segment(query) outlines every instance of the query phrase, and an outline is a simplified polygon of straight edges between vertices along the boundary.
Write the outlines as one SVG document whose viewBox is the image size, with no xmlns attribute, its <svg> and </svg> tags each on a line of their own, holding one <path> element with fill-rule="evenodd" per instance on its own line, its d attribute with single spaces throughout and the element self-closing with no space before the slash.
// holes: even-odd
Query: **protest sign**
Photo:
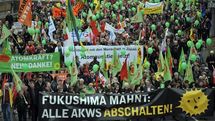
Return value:
<svg viewBox="0 0 215 121">
<path fill-rule="evenodd" d="M 143 8 L 144 14 L 147 14 L 145 15 L 150 14 L 159 14 L 163 13 L 163 5 L 161 5 L 159 6 L 146 8 Z"/>
<path fill-rule="evenodd" d="M 146 2 L 145 3 L 145 8 L 149 8 L 158 7 L 164 4 L 163 3 L 163 2 L 154 3 Z"/>
<path fill-rule="evenodd" d="M 79 60 L 81 63 L 82 64 L 89 62 L 90 63 L 96 55 L 97 57 L 97 59 L 100 63 L 102 60 L 102 58 L 105 51 L 106 55 L 107 62 L 111 62 L 112 57 L 113 55 L 113 53 L 114 47 L 117 51 L 118 56 L 119 54 L 119 58 L 121 62 L 122 63 L 123 63 L 125 59 L 125 56 L 121 55 L 121 50 L 125 49 L 126 50 L 126 54 L 129 54 L 128 59 L 128 60 L 132 61 L 136 59 L 137 59 L 137 54 L 138 46 L 134 45 L 126 46 L 106 46 L 99 45 L 95 46 L 85 46 L 85 47 L 87 51 L 85 52 L 86 56 L 85 57 L 81 57 L 81 46 L 76 46 L 76 53 L 79 58 Z M 65 61 L 68 60 L 73 60 L 73 57 L 75 57 L 75 51 L 71 52 L 70 56 L 66 57 L 65 55 Z M 142 60 L 143 58 L 143 46 L 140 46 L 142 52 L 141 55 Z M 68 47 L 63 48 L 65 49 L 64 51 L 68 50 Z"/>
<path fill-rule="evenodd" d="M 184 114 L 191 116 L 208 116 L 213 115 L 214 107 L 214 89 L 197 90 L 199 89 L 192 90 L 170 89 L 162 89 L 151 92 L 139 93 L 115 94 L 101 94 L 87 95 L 84 97 L 79 96 L 81 95 L 64 93 L 63 94 L 55 93 L 46 93 L 44 92 L 40 93 L 39 104 L 39 120 L 42 121 L 52 120 L 53 121 L 59 121 L 80 120 L 124 120 L 128 119 L 149 118 L 154 118 L 160 116 Z"/>
<path fill-rule="evenodd" d="M 20 55 L 13 55 L 11 58 L 10 62 L 4 64 L 0 64 L 0 72 L 11 72 L 11 68 L 12 69 L 16 72 L 23 72 L 24 70 L 24 66 L 22 65 L 27 65 L 28 68 L 29 69 L 24 71 L 31 72 L 35 72 L 50 71 L 59 70 L 60 68 L 60 57 L 59 53 L 46 53 L 48 54 L 44 54 L 26 55 L 24 56 Z"/>
<path fill-rule="evenodd" d="M 18 21 L 23 24 L 27 26 L 31 26 L 32 22 L 31 24 L 32 20 L 32 0 L 20 0 L 20 3 L 18 13 L 19 18 Z"/>
</svg>

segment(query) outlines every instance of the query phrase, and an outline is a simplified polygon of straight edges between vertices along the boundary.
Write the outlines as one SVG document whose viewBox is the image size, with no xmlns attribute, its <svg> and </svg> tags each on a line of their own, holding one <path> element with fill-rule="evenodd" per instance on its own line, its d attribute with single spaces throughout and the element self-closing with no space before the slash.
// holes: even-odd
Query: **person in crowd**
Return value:
<svg viewBox="0 0 215 121">
<path fill-rule="evenodd" d="M 46 49 L 46 53 L 51 53 L 55 52 L 55 44 L 51 42 L 49 43 L 45 46 Z"/>
<path fill-rule="evenodd" d="M 187 80 L 183 81 L 182 88 L 183 89 L 189 89 L 190 87 L 189 82 L 190 81 Z"/>
<path fill-rule="evenodd" d="M 76 64 L 79 69 L 80 66 L 80 61 L 78 56 L 75 56 Z"/>
<path fill-rule="evenodd" d="M 129 83 L 125 82 L 127 83 L 124 83 L 123 87 L 124 85 L 124 87 L 122 91 L 124 93 L 130 93 L 131 91 L 131 89 Z"/>
<path fill-rule="evenodd" d="M 8 28 L 11 29 L 13 24 L 14 20 L 13 16 L 9 10 L 7 13 L 7 16 L 5 18 L 6 21 L 8 21 Z"/>
<path fill-rule="evenodd" d="M 51 89 L 55 92 L 57 92 L 57 80 L 59 80 L 59 77 L 57 76 L 55 76 L 53 80 L 51 82 Z"/>
<path fill-rule="evenodd" d="M 12 121 L 11 118 L 11 114 L 12 114 L 10 110 L 10 101 L 9 90 L 10 86 L 9 88 L 9 83 L 5 83 L 4 87 L 3 88 L 2 102 L 1 106 L 2 106 L 3 117 L 4 121 Z"/>
<path fill-rule="evenodd" d="M 37 119 L 36 114 L 37 114 L 36 110 L 38 105 L 37 104 L 37 99 L 35 91 L 36 91 L 35 88 L 35 82 L 34 81 L 30 81 L 29 84 L 28 83 L 30 90 L 29 88 L 30 100 L 30 106 L 29 110 L 30 108 L 29 113 L 30 111 L 32 121 L 37 121 Z"/>
<path fill-rule="evenodd" d="M 32 40 L 32 37 L 27 30 L 28 29 L 24 27 L 23 30 L 20 35 L 21 39 L 23 43 L 23 45 L 24 43 L 26 47 L 28 43 L 30 43 L 28 42 Z"/>
<path fill-rule="evenodd" d="M 62 79 L 58 79 L 57 82 L 57 92 L 62 91 L 63 92 L 64 91 L 63 89 L 64 85 L 63 87 L 64 84 L 64 81 Z"/>
<path fill-rule="evenodd" d="M 63 46 L 62 47 L 62 42 L 60 41 L 58 41 L 56 48 L 55 46 L 55 51 L 53 52 L 59 52 L 60 54 L 61 66 L 63 64 L 64 60 L 64 54 L 65 54 Z"/>
<path fill-rule="evenodd" d="M 97 60 L 97 56 L 94 56 L 93 61 L 91 63 L 90 61 L 89 70 L 92 70 L 93 69 L 93 65 L 97 64 L 98 65 L 99 65 L 99 61 Z"/>
<path fill-rule="evenodd" d="M 182 82 L 182 77 L 180 77 L 178 72 L 175 72 L 171 83 L 171 87 L 177 88 L 181 88 L 182 84 L 181 86 Z"/>
<path fill-rule="evenodd" d="M 64 80 L 63 85 L 63 91 L 65 92 L 69 92 L 69 88 L 71 80 L 71 76 L 72 75 L 68 74 L 67 73 L 66 80 Z"/>
<path fill-rule="evenodd" d="M 59 52 L 62 56 L 64 54 L 64 50 L 61 42 L 58 42 L 56 47 L 55 48 L 55 52 Z"/>
<path fill-rule="evenodd" d="M 27 85 L 26 87 L 24 83 L 21 91 L 20 89 L 19 93 L 18 91 L 18 96 L 16 98 L 14 103 L 14 107 L 15 107 L 17 108 L 18 116 L 19 121 L 27 121 L 27 111 L 30 106 L 30 97 L 27 91 Z"/>
<path fill-rule="evenodd" d="M 36 103 L 37 107 L 34 109 L 36 109 L 35 112 L 35 117 L 34 115 L 36 121 L 38 117 L 38 109 L 39 103 L 38 104 L 39 100 L 38 96 L 39 98 L 39 93 L 44 90 L 44 86 L 45 84 L 43 78 L 41 74 L 38 74 L 38 77 L 36 81 L 35 85 L 34 89 L 35 87 L 34 91 L 35 89 L 35 95 L 37 98 L 36 99 Z"/>
<path fill-rule="evenodd" d="M 72 85 L 70 85 L 68 89 L 68 92 L 72 94 L 73 94 L 77 93 L 75 91 L 76 87 Z"/>
<path fill-rule="evenodd" d="M 51 83 L 49 82 L 45 82 L 45 86 L 44 91 L 47 92 L 54 92 L 51 87 Z"/>
<path fill-rule="evenodd" d="M 94 88 L 93 83 L 89 83 L 87 87 L 86 85 L 82 90 L 84 93 L 89 94 L 95 94 L 96 93 L 96 89 Z"/>
<path fill-rule="evenodd" d="M 28 44 L 25 49 L 26 50 L 25 53 L 31 55 L 31 54 L 35 54 L 36 50 L 34 44 L 34 42 L 33 41 L 29 41 Z"/>
<path fill-rule="evenodd" d="M 82 78 L 78 80 L 77 87 L 75 92 L 79 92 L 83 91 L 84 87 L 85 89 L 84 80 Z"/>
<path fill-rule="evenodd" d="M 178 72 L 175 72 L 173 77 L 172 81 L 178 82 L 182 82 L 183 78 L 182 80 L 182 76 L 181 78 Z"/>
<path fill-rule="evenodd" d="M 94 72 L 92 71 L 91 71 L 89 76 L 87 80 L 85 82 L 86 84 L 93 83 L 95 82 L 96 78 L 96 76 Z"/>
<path fill-rule="evenodd" d="M 210 54 L 207 58 L 206 61 L 208 65 L 208 68 L 212 71 L 213 71 L 213 67 L 215 67 L 215 57 L 214 50 L 212 50 L 211 49 Z"/>
<path fill-rule="evenodd" d="M 64 92 L 63 85 L 64 84 L 59 83 L 57 86 L 57 92 L 60 93 Z M 58 80 L 61 82 L 63 80 Z"/>
</svg>

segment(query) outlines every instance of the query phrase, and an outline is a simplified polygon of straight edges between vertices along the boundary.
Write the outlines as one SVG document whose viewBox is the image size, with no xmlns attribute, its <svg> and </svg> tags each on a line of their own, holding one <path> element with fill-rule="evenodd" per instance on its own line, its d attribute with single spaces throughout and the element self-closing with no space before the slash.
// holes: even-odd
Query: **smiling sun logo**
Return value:
<svg viewBox="0 0 215 121">
<path fill-rule="evenodd" d="M 186 112 L 186 114 L 190 114 L 191 116 L 196 115 L 203 113 L 205 113 L 205 111 L 206 111 L 208 107 L 208 103 L 209 101 L 207 97 L 201 90 L 196 89 L 194 90 L 186 91 L 183 95 L 181 99 L 180 104 L 178 107 L 182 109 L 182 110 Z"/>
</svg>

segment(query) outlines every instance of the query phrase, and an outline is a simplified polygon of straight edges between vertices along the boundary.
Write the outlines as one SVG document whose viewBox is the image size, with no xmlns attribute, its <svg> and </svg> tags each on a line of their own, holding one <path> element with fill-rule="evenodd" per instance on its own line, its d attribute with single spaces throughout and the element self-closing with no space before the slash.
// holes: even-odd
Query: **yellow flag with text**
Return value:
<svg viewBox="0 0 215 121">
<path fill-rule="evenodd" d="M 163 5 L 162 5 L 155 7 L 143 8 L 144 14 L 147 14 L 145 15 L 150 14 L 159 14 L 163 13 Z"/>
</svg>

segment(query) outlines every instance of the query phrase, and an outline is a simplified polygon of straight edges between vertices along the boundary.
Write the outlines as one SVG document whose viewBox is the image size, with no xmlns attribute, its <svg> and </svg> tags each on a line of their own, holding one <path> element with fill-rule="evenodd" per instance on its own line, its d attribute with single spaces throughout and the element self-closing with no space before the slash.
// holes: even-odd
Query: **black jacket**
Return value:
<svg viewBox="0 0 215 121">
<path fill-rule="evenodd" d="M 39 98 L 39 92 L 43 91 L 44 89 L 45 83 L 43 81 L 41 85 L 40 86 L 39 82 L 36 82 L 35 85 L 35 92 L 36 100 L 36 104 L 38 104 L 39 100 L 38 96 Z"/>
<path fill-rule="evenodd" d="M 208 68 L 212 71 L 213 71 L 213 67 L 211 66 L 214 66 L 215 68 L 215 55 L 209 55 L 206 60 L 206 61 L 208 64 Z"/>
<path fill-rule="evenodd" d="M 27 110 L 28 106 L 29 104 L 30 106 L 30 98 L 29 93 L 26 93 L 23 95 L 18 94 L 15 100 L 14 107 L 17 108 L 18 111 L 23 111 Z"/>
<path fill-rule="evenodd" d="M 38 96 L 37 98 L 36 95 L 35 89 L 33 89 L 29 88 L 30 102 L 30 108 L 32 109 L 37 107 L 37 100 Z"/>
</svg>

